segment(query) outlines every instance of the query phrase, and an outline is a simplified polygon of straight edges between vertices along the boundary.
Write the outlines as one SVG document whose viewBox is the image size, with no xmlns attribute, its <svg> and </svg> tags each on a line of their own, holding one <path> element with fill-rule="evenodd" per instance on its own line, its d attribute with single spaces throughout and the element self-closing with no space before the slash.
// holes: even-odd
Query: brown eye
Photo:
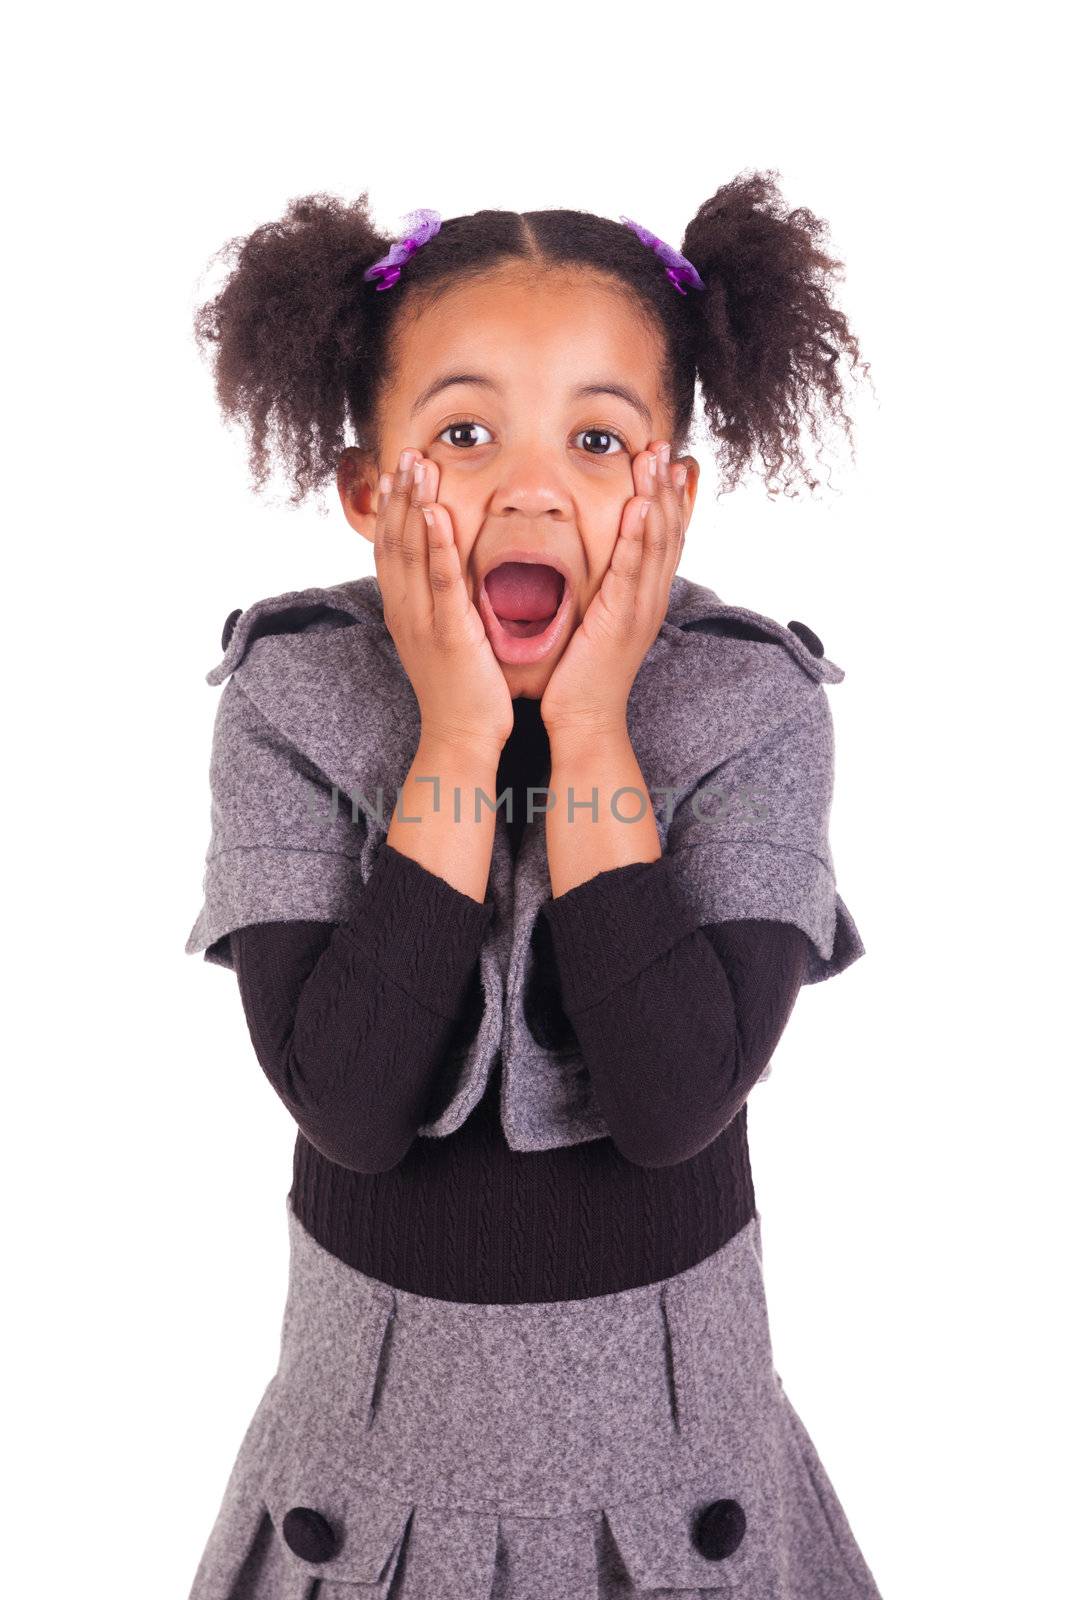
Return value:
<svg viewBox="0 0 1067 1600">
<path fill-rule="evenodd" d="M 586 454 L 605 455 L 620 453 L 606 448 L 601 448 L 601 442 L 615 440 L 623 453 L 627 453 L 626 445 L 619 435 L 610 430 L 597 428 L 590 428 L 583 431 L 577 436 L 579 440 L 583 441 L 582 448 L 586 449 L 584 441 L 589 440 L 597 441 L 596 447 L 586 450 Z"/>
<path fill-rule="evenodd" d="M 465 433 L 485 426 L 472 420 L 465 419 L 448 424 L 436 438 L 440 439 L 459 433 Z M 445 441 L 460 449 L 471 448 L 482 441 L 475 440 L 460 441 L 450 437 Z"/>
</svg>

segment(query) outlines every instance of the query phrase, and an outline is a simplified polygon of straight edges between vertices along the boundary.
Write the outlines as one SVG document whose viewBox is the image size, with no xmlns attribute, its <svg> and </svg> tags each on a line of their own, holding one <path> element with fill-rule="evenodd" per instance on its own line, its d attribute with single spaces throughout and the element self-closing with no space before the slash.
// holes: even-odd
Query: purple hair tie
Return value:
<svg viewBox="0 0 1067 1600">
<path fill-rule="evenodd" d="M 649 248 L 665 263 L 667 275 L 677 290 L 684 295 L 688 291 L 682 286 L 683 281 L 701 290 L 706 287 L 696 269 L 688 259 L 649 230 L 624 215 L 618 219 L 634 232 L 642 242 Z"/>
<path fill-rule="evenodd" d="M 371 265 L 363 274 L 363 278 L 368 281 L 376 277 L 383 278 L 375 287 L 379 292 L 391 288 L 399 276 L 403 266 L 414 252 L 438 233 L 442 222 L 440 213 L 429 209 L 420 209 L 407 214 L 402 220 L 402 225 L 411 231 L 401 240 L 393 244 L 387 254 Z"/>
</svg>

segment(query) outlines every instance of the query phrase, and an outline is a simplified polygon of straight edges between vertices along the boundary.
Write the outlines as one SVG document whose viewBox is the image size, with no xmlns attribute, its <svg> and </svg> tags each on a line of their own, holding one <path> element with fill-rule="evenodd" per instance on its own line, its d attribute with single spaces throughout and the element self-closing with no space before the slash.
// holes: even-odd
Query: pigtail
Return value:
<svg viewBox="0 0 1067 1600">
<path fill-rule="evenodd" d="M 321 194 L 291 199 L 283 216 L 223 245 L 211 259 L 224 261 L 231 270 L 220 293 L 196 309 L 193 334 L 201 353 L 211 354 L 217 399 L 225 419 L 245 427 L 255 489 L 262 489 L 274 464 L 280 466 L 296 487 L 290 502 L 297 503 L 333 476 L 344 439 L 345 419 L 360 420 L 370 415 L 368 344 L 373 340 L 372 309 L 362 271 L 387 250 L 391 241 L 378 232 L 368 216 L 365 193 L 352 203 Z"/>
<path fill-rule="evenodd" d="M 681 249 L 702 276 L 707 290 L 693 296 L 696 371 L 725 492 L 734 488 L 755 454 L 761 457 L 769 495 L 777 495 L 776 477 L 788 497 L 797 472 L 810 490 L 819 484 L 804 462 L 802 435 L 809 428 L 819 458 L 824 423 L 841 424 L 851 444 L 852 424 L 843 407 L 839 359 L 842 351 L 867 374 L 867 363 L 859 361 L 859 347 L 842 312 L 830 303 L 831 288 L 844 267 L 823 248 L 827 225 L 806 208 L 788 210 L 775 185 L 776 171 L 737 176 L 703 203 L 685 231 Z"/>
</svg>

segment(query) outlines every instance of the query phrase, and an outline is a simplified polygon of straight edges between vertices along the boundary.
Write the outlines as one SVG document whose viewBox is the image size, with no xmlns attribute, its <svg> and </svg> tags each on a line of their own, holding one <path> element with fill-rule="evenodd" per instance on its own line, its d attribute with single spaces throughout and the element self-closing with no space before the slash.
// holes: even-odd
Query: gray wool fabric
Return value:
<svg viewBox="0 0 1067 1600">
<path fill-rule="evenodd" d="M 420 736 L 419 706 L 386 624 L 376 576 L 266 597 L 240 613 L 219 663 L 205 676 L 212 686 L 224 685 L 216 715 L 210 763 L 211 827 L 200 911 L 184 948 L 232 969 L 228 933 L 248 923 L 279 920 L 347 921 L 374 869 Z M 808 984 L 836 975 L 865 953 L 858 930 L 837 889 L 829 837 L 834 761 L 833 726 L 825 685 L 842 681 L 844 671 L 782 624 L 747 608 L 723 603 L 711 589 L 676 574 L 663 624 L 633 683 L 627 713 L 630 738 L 651 798 L 659 837 L 677 895 L 691 924 L 755 917 L 794 922 L 811 938 Z M 580 1143 L 607 1135 L 580 1052 L 544 1048 L 528 1030 L 522 1002 L 532 963 L 531 937 L 538 914 L 551 895 L 544 816 L 534 812 L 513 863 L 502 804 L 497 814 L 489 886 L 495 914 L 479 960 L 485 1010 L 444 1109 L 418 1132 L 443 1137 L 461 1126 L 484 1092 L 498 1050 L 502 1059 L 501 1116 L 509 1147 L 524 1152 Z M 628 818 L 636 815 L 637 796 L 604 791 L 598 804 Z"/>
<path fill-rule="evenodd" d="M 305 1594 L 389 1596 L 389 1600 L 616 1600 L 648 1592 L 692 1597 L 732 1589 L 765 1600 L 879 1600 L 879 1591 L 819 1457 L 776 1372 L 767 1319 L 759 1214 L 706 1260 L 664 1281 L 581 1300 L 512 1305 L 447 1302 L 392 1288 L 331 1256 L 303 1227 L 288 1200 L 289 1276 L 278 1365 L 244 1434 L 188 1600 L 280 1600 Z M 327 1544 L 305 1544 L 299 1524 L 311 1517 Z"/>
</svg>

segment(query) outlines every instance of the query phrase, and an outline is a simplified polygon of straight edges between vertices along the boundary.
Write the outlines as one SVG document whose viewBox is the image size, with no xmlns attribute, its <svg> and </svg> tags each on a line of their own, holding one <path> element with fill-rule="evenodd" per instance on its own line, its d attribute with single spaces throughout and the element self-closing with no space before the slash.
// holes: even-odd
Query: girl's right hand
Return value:
<svg viewBox="0 0 1067 1600">
<path fill-rule="evenodd" d="M 386 623 L 418 701 L 422 720 L 422 735 L 496 761 L 512 729 L 514 720 L 509 686 L 488 639 L 479 612 L 470 599 L 462 573 L 449 511 L 435 500 L 439 485 L 438 465 L 415 450 L 408 470 L 384 475 L 380 483 L 374 545 L 375 561 Z M 414 485 L 414 468 L 423 465 L 422 484 Z M 429 526 L 422 507 L 429 506 L 434 526 Z"/>
</svg>

